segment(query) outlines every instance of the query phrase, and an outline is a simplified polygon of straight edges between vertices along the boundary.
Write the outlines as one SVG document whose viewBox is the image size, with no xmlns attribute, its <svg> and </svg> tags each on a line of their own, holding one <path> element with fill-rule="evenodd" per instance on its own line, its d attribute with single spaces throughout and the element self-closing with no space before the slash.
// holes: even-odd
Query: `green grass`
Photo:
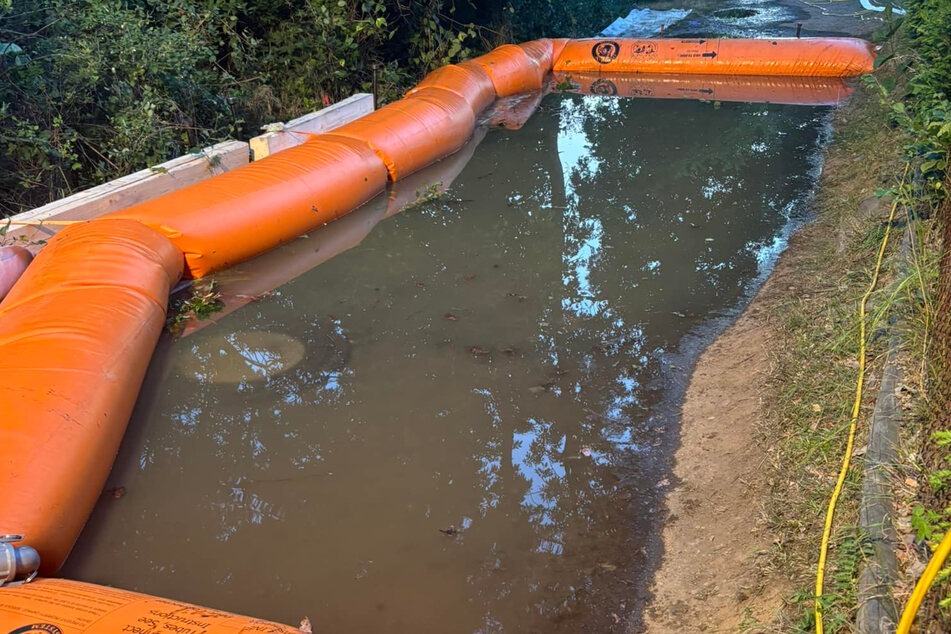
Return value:
<svg viewBox="0 0 951 634">
<path fill-rule="evenodd" d="M 772 549 L 759 562 L 762 579 L 790 578 L 797 589 L 771 624 L 745 624 L 750 632 L 814 632 L 813 599 L 817 558 L 827 504 L 843 458 L 858 370 L 858 303 L 868 287 L 887 217 L 858 217 L 859 205 L 885 183 L 891 185 L 900 171 L 898 151 L 900 133 L 885 126 L 884 108 L 870 88 L 859 88 L 852 104 L 837 114 L 835 142 L 829 149 L 820 190 L 816 201 L 817 219 L 797 236 L 778 273 L 782 286 L 769 301 L 768 318 L 774 325 L 766 400 L 767 412 L 759 431 L 768 444 L 770 458 L 766 478 L 773 491 L 763 510 L 768 529 L 775 538 Z M 836 512 L 822 599 L 825 630 L 830 634 L 852 632 L 855 613 L 855 588 L 859 565 L 864 556 L 857 527 L 863 455 L 855 453 Z M 894 229 L 877 291 L 871 297 L 869 334 L 874 333 L 889 313 L 880 306 L 893 301 L 897 250 L 902 230 Z M 865 446 L 868 415 L 875 400 L 875 380 L 866 385 L 855 448 Z M 869 345 L 867 379 L 879 375 L 885 348 L 884 339 L 872 337 Z"/>
</svg>

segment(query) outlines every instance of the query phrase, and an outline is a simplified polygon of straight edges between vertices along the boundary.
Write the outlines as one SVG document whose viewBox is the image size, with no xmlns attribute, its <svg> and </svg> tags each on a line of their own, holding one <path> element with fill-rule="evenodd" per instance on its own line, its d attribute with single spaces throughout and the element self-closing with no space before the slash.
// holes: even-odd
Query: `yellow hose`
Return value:
<svg viewBox="0 0 951 634">
<path fill-rule="evenodd" d="M 915 618 L 919 607 L 938 572 L 940 571 L 951 550 L 951 530 L 949 530 L 942 540 L 921 577 L 918 581 L 908 602 L 903 612 L 895 634 L 908 634 Z"/>
<path fill-rule="evenodd" d="M 823 634 L 821 597 L 823 592 L 824 574 L 834 514 L 850 464 L 863 392 L 866 361 L 866 305 L 877 283 L 892 224 L 899 201 L 897 194 L 891 208 L 885 232 L 879 249 L 876 263 L 871 282 L 861 300 L 859 310 L 860 342 L 859 365 L 855 399 L 853 404 L 846 448 L 839 474 L 828 505 L 822 537 L 816 580 L 814 610 L 817 634 Z M 903 186 L 910 166 L 906 163 L 899 189 Z"/>
</svg>

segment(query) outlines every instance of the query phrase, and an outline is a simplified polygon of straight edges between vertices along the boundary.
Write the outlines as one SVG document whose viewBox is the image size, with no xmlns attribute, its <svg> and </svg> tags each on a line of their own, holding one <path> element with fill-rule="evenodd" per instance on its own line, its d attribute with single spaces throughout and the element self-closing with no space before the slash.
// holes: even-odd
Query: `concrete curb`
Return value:
<svg viewBox="0 0 951 634">
<path fill-rule="evenodd" d="M 898 462 L 899 429 L 902 419 L 896 393 L 902 377 L 897 358 L 900 347 L 900 338 L 892 333 L 877 398 L 870 425 L 868 446 L 865 457 L 859 526 L 870 553 L 860 572 L 857 590 L 856 630 L 861 634 L 893 634 L 897 629 L 898 614 L 892 591 L 899 577 L 897 554 L 898 539 L 894 524 L 895 512 L 893 482 Z M 910 236 L 913 228 L 908 226 L 900 247 L 900 276 L 904 276 L 907 269 L 906 260 L 910 247 Z M 888 327 L 894 331 L 895 323 L 890 323 Z"/>
<path fill-rule="evenodd" d="M 894 526 L 894 501 L 892 481 L 897 461 L 898 429 L 901 420 L 896 392 L 901 376 L 895 359 L 898 348 L 893 338 L 890 346 L 870 427 L 869 440 L 865 460 L 859 523 L 865 545 L 870 552 L 858 578 L 856 628 L 860 634 L 893 634 L 897 625 L 897 609 L 893 598 L 892 589 L 898 578 L 898 563 L 896 555 L 897 535 Z"/>
</svg>

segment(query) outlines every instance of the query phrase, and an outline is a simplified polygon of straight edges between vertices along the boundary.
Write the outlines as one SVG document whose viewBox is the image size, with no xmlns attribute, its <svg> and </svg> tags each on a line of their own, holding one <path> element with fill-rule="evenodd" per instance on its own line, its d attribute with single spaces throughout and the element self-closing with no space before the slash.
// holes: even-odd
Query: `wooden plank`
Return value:
<svg viewBox="0 0 951 634">
<path fill-rule="evenodd" d="M 310 113 L 286 123 L 270 124 L 283 129 L 268 132 L 251 139 L 250 144 L 253 160 L 259 160 L 275 153 L 301 144 L 307 140 L 309 134 L 318 134 L 331 131 L 374 111 L 374 100 L 372 94 L 358 93 L 344 100 L 318 111 Z"/>
<path fill-rule="evenodd" d="M 250 144 L 238 141 L 228 141 L 206 148 L 200 153 L 182 156 L 157 166 L 128 175 L 11 217 L 12 222 L 67 221 L 89 220 L 151 199 L 246 164 L 252 154 L 257 159 L 303 143 L 310 134 L 317 134 L 335 129 L 374 111 L 373 94 L 358 93 L 338 103 L 280 125 L 282 130 L 267 133 L 251 139 Z M 12 226 L 2 242 L 22 244 L 35 252 L 41 248 L 43 242 L 64 227 L 60 226 Z"/>
<path fill-rule="evenodd" d="M 202 152 L 178 157 L 160 165 L 130 174 L 29 211 L 11 217 L 10 221 L 40 221 L 89 220 L 154 198 L 246 164 L 249 160 L 249 147 L 247 143 L 231 140 L 206 148 Z M 43 245 L 36 242 L 47 240 L 63 226 L 19 227 L 11 226 L 4 242 L 9 243 L 13 240 L 36 252 Z"/>
</svg>

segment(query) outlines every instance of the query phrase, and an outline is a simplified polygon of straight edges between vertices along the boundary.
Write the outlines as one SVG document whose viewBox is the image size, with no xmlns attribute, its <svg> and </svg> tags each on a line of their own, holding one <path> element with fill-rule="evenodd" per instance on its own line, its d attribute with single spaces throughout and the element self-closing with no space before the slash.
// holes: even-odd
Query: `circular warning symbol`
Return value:
<svg viewBox="0 0 951 634">
<path fill-rule="evenodd" d="M 611 81 L 600 77 L 599 79 L 593 82 L 590 87 L 590 91 L 592 94 L 606 96 L 617 96 L 617 86 Z"/>
<path fill-rule="evenodd" d="M 592 56 L 599 64 L 607 64 L 616 59 L 619 53 L 619 44 L 614 41 L 602 41 L 595 44 L 592 49 Z"/>
<path fill-rule="evenodd" d="M 8 634 L 62 634 L 62 630 L 58 626 L 47 623 L 33 623 L 35 624 L 26 625 L 10 631 Z"/>
</svg>

